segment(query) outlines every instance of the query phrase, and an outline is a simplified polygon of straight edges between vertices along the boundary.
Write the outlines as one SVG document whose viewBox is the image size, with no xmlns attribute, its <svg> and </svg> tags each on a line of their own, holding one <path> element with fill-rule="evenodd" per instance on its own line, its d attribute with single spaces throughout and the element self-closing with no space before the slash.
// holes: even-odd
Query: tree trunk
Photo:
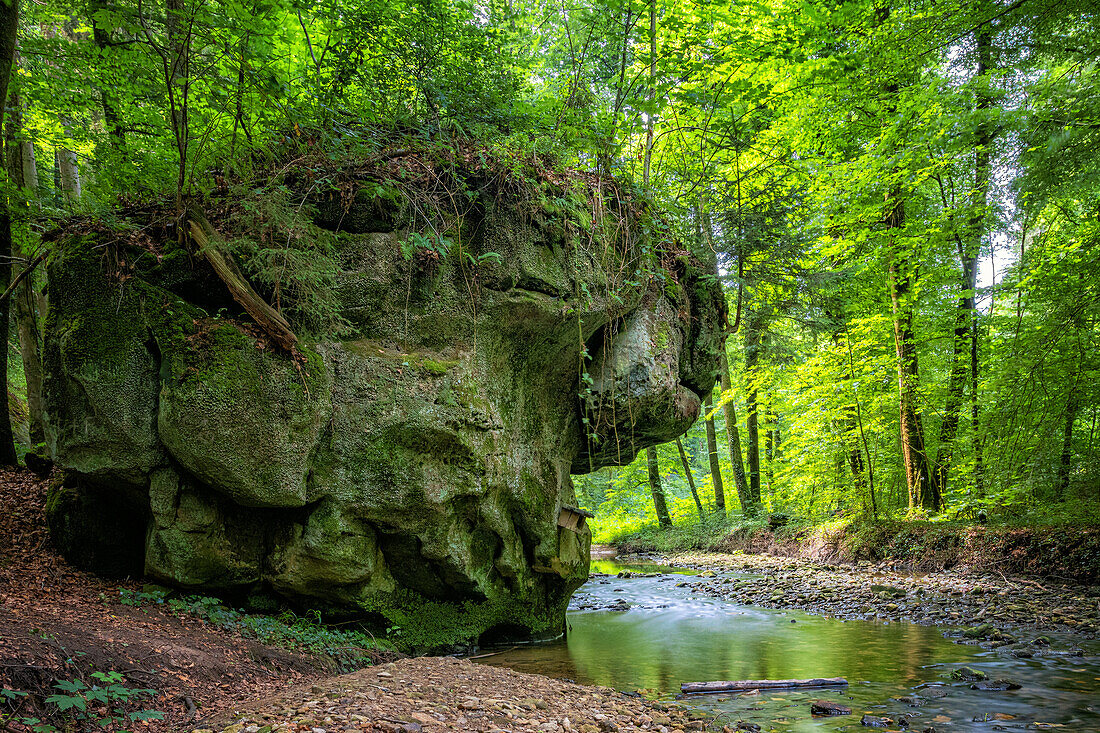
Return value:
<svg viewBox="0 0 1100 733">
<path fill-rule="evenodd" d="M 82 194 L 82 185 L 77 154 L 66 147 L 62 146 L 56 149 L 56 161 L 60 182 L 61 199 L 69 206 L 73 206 L 79 202 Z M 65 131 L 67 136 L 70 129 L 69 124 L 65 123 Z"/>
<path fill-rule="evenodd" d="M 713 397 L 708 395 L 705 405 L 706 416 L 704 420 L 705 424 L 712 485 L 714 490 L 716 511 L 725 514 L 725 501 L 723 481 L 721 476 L 719 458 L 715 431 L 712 414 L 713 410 Z"/>
<path fill-rule="evenodd" d="M 656 448 L 650 447 L 646 449 L 646 454 L 649 482 L 656 514 L 661 528 L 672 527 L 672 521 L 668 510 L 665 496 L 662 488 L 657 459 Z"/>
<path fill-rule="evenodd" d="M 737 491 L 743 514 L 747 516 L 756 515 L 760 506 L 751 499 L 742 456 L 739 428 L 734 404 L 732 400 L 727 400 L 723 406 L 727 433 L 727 443 Z M 723 393 L 728 392 L 731 388 L 731 380 L 728 363 L 728 359 L 723 345 L 719 353 L 719 370 L 720 382 Z"/>
<path fill-rule="evenodd" d="M 858 430 L 858 443 L 849 449 L 849 461 L 856 487 L 863 487 L 865 470 L 871 503 L 872 516 L 877 517 L 878 511 L 874 480 L 874 472 L 862 418 L 862 409 L 853 375 L 855 371 L 854 358 L 849 331 L 845 322 L 844 336 L 849 360 L 849 372 L 845 377 L 846 381 L 851 381 L 853 394 L 852 417 L 851 422 L 854 428 Z M 860 445 L 864 451 L 861 454 Z M 863 457 L 865 453 L 866 463 Z"/>
<path fill-rule="evenodd" d="M 913 331 L 912 274 L 909 259 L 897 241 L 899 231 L 904 225 L 904 204 L 899 190 L 895 189 L 887 196 L 887 226 L 890 231 L 888 247 L 888 273 L 893 316 L 899 390 L 899 416 L 901 445 L 908 492 L 909 511 L 921 508 L 934 512 L 939 510 L 941 501 L 930 480 L 926 454 L 923 427 L 918 404 L 919 384 L 919 368 Z"/>
<path fill-rule="evenodd" d="M 656 4 L 657 0 L 649 0 L 649 47 L 650 55 L 648 99 L 650 108 L 646 116 L 646 136 L 643 171 L 643 182 L 647 187 L 650 182 L 650 176 L 652 153 L 654 141 L 654 114 L 653 109 L 655 105 L 656 87 Z"/>
<path fill-rule="evenodd" d="M 979 117 L 975 155 L 975 177 L 974 196 L 972 204 L 970 268 L 972 275 L 971 280 L 976 288 L 977 260 L 980 254 L 982 240 L 988 228 L 987 213 L 989 192 L 992 176 L 992 155 L 995 138 L 995 130 L 991 121 L 986 118 L 987 111 L 993 106 L 993 98 L 983 79 L 983 86 L 979 91 L 977 106 Z M 975 494 L 980 498 L 984 493 L 984 469 L 982 453 L 982 437 L 980 431 L 979 374 L 979 319 L 975 299 L 972 294 L 971 301 L 970 377 L 972 440 L 974 456 L 974 469 L 973 482 Z M 981 27 L 976 36 L 976 46 L 978 57 L 977 77 L 982 78 L 993 68 L 993 28 L 988 24 Z"/>
<path fill-rule="evenodd" d="M 751 501 L 758 505 L 762 504 L 760 472 L 760 459 L 758 401 L 758 377 L 757 370 L 762 337 L 763 319 L 761 313 L 753 313 L 747 326 L 745 340 L 745 361 L 748 384 L 746 399 L 746 423 L 748 456 L 749 496 Z"/>
<path fill-rule="evenodd" d="M 696 488 L 692 471 L 680 438 L 676 438 L 676 443 L 686 479 L 694 501 L 701 521 L 705 519 L 705 512 Z"/>
<path fill-rule="evenodd" d="M 33 277 L 27 277 L 20 280 L 11 298 L 24 370 L 29 420 L 29 435 L 31 444 L 35 445 L 44 441 L 43 373 L 40 355 L 40 340 Z M 21 99 L 12 94 L 9 106 L 9 117 L 5 125 L 6 165 L 9 178 L 20 194 L 17 209 L 25 215 L 26 206 L 36 198 L 37 180 L 33 143 L 23 140 Z M 28 257 L 13 238 L 13 275 L 17 278 L 28 265 Z"/>
<path fill-rule="evenodd" d="M 979 353 L 977 310 L 974 311 L 973 334 L 971 340 L 971 398 L 972 448 L 974 455 L 974 471 L 973 478 L 974 494 L 976 498 L 980 499 L 984 497 L 984 479 L 983 438 L 980 427 L 980 405 L 978 399 Z"/>
<path fill-rule="evenodd" d="M 1079 410 L 1080 403 L 1079 392 L 1076 379 L 1074 379 L 1074 388 L 1070 390 L 1065 410 L 1065 419 L 1063 431 L 1063 441 L 1059 464 L 1055 497 L 1056 501 L 1064 500 L 1069 487 L 1072 464 L 1073 431 Z"/>
<path fill-rule="evenodd" d="M 18 461 L 15 450 L 13 432 L 10 418 L 7 369 L 7 349 L 9 330 L 9 301 L 4 301 L 0 306 L 0 344 L 5 348 L 0 363 L 0 383 L 2 406 L 0 410 L 0 465 L 17 465 Z M 7 105 L 7 96 L 14 60 L 18 28 L 18 0 L 0 1 L 0 122 Z M 6 288 L 11 279 L 12 229 L 7 197 L 0 197 L 0 283 Z"/>
<path fill-rule="evenodd" d="M 972 334 L 971 323 L 975 300 L 974 291 L 976 284 L 976 257 L 970 260 L 965 253 L 960 253 L 963 258 L 963 269 L 960 285 L 962 292 L 956 310 L 953 338 L 953 352 L 946 405 L 939 435 L 938 447 L 932 469 L 931 480 L 935 492 L 941 496 L 946 489 L 955 446 L 965 388 L 968 380 L 970 343 Z"/>
<path fill-rule="evenodd" d="M 167 0 L 166 28 L 167 32 L 167 82 L 172 121 L 172 127 L 177 149 L 177 184 L 176 197 L 177 213 L 183 214 L 189 141 L 189 71 L 191 34 L 186 9 L 186 0 Z"/>
<path fill-rule="evenodd" d="M 106 128 L 112 142 L 121 152 L 125 142 L 125 136 L 114 88 L 112 84 L 100 84 L 99 93 Z M 104 27 L 101 21 L 96 18 L 98 11 L 111 9 L 110 3 L 105 0 L 90 0 L 88 8 L 88 12 L 91 20 L 93 40 L 99 53 L 101 64 L 108 67 L 113 62 L 112 53 L 114 42 L 111 31 Z M 105 76 L 100 74 L 100 79 Z"/>
<path fill-rule="evenodd" d="M 771 407 L 771 399 L 769 395 L 768 400 L 769 406 L 766 411 L 768 426 L 766 433 L 766 447 L 765 451 L 767 488 L 769 497 L 774 497 L 774 465 L 779 459 L 779 446 L 781 438 L 778 423 L 778 415 Z"/>
<path fill-rule="evenodd" d="M 976 134 L 974 182 L 967 228 L 964 238 L 959 239 L 959 255 L 962 267 L 961 292 L 956 314 L 953 339 L 954 345 L 948 397 L 932 474 L 934 493 L 941 497 L 946 489 L 948 476 L 953 457 L 965 385 L 970 381 L 971 413 L 975 450 L 975 479 L 980 471 L 980 451 L 978 437 L 977 364 L 977 314 L 976 303 L 977 263 L 986 229 L 986 211 L 991 178 L 991 156 L 995 130 L 984 116 L 992 104 L 987 88 L 978 92 L 977 111 L 979 118 Z M 978 60 L 975 79 L 984 86 L 992 64 L 992 34 L 987 24 L 975 35 Z"/>
</svg>

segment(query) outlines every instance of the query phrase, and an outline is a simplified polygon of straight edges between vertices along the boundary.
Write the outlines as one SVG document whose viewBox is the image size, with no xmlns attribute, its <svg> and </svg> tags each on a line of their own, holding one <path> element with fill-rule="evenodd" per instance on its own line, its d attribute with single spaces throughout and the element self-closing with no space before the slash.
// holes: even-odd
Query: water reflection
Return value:
<svg viewBox="0 0 1100 733">
<path fill-rule="evenodd" d="M 990 730 L 993 724 L 1016 727 L 1037 722 L 1058 723 L 1072 730 L 1100 731 L 1100 714 L 1088 707 L 1098 697 L 1100 668 L 1095 657 L 1075 658 L 1060 656 L 1021 660 L 978 647 L 958 645 L 943 637 L 939 628 L 910 624 L 849 621 L 742 606 L 693 594 L 692 586 L 704 580 L 669 569 L 643 565 L 624 566 L 608 561 L 593 562 L 594 572 L 664 573 L 654 577 L 597 577 L 584 586 L 574 601 L 577 608 L 595 604 L 605 610 L 571 610 L 566 639 L 550 644 L 520 647 L 480 660 L 486 663 L 625 690 L 647 690 L 667 699 L 678 693 L 681 682 L 728 679 L 778 679 L 844 676 L 851 682 L 849 689 L 692 697 L 682 703 L 728 713 L 727 720 L 745 719 L 775 730 L 859 729 L 860 713 L 909 717 L 916 731 L 934 725 L 937 730 Z M 1007 693 L 982 693 L 946 679 L 951 669 L 963 663 L 984 671 L 992 678 L 1009 677 L 1025 685 L 1022 691 Z M 924 683 L 948 683 L 944 696 L 915 709 L 889 699 L 914 694 L 913 688 Z M 855 716 L 813 720 L 808 713 L 809 702 L 821 698 L 838 701 L 855 708 Z M 625 611 L 606 610 L 607 606 L 622 600 L 631 607 Z M 971 722 L 975 718 L 988 717 L 988 722 Z"/>
</svg>

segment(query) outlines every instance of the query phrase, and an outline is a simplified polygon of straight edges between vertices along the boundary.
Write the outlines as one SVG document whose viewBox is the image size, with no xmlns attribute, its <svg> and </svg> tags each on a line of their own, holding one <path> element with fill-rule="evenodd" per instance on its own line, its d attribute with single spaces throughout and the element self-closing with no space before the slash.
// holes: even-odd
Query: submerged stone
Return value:
<svg viewBox="0 0 1100 733">
<path fill-rule="evenodd" d="M 340 211 L 326 198 L 302 236 L 329 237 L 338 256 L 334 298 L 349 334 L 313 339 L 302 331 L 293 357 L 271 345 L 200 259 L 179 251 L 173 239 L 128 248 L 109 235 L 66 236 L 49 262 L 45 356 L 48 447 L 64 476 L 50 496 L 49 518 L 54 540 L 69 560 L 88 569 L 148 576 L 174 587 L 267 597 L 373 621 L 413 648 L 428 649 L 481 641 L 554 636 L 562 632 L 568 597 L 587 579 L 590 535 L 584 521 L 558 522 L 577 503 L 570 475 L 630 461 L 640 449 L 678 436 L 693 423 L 714 381 L 724 301 L 702 261 L 652 240 L 654 228 L 633 219 L 641 214 L 593 188 L 587 194 L 594 209 L 609 211 L 607 223 L 535 210 L 514 190 L 485 183 L 454 226 L 466 236 L 459 251 L 409 254 L 410 234 L 432 234 L 427 222 L 416 227 L 410 202 L 355 193 Z"/>
</svg>

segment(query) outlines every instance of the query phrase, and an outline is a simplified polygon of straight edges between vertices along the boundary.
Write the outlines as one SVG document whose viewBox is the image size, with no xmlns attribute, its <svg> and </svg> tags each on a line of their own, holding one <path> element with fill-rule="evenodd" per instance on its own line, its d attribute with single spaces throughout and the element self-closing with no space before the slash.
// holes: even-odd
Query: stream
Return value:
<svg viewBox="0 0 1100 733">
<path fill-rule="evenodd" d="M 476 661 L 588 684 L 602 685 L 700 709 L 719 718 L 710 729 L 736 728 L 739 721 L 758 725 L 762 731 L 875 730 L 860 724 L 862 714 L 894 719 L 891 730 L 900 730 L 903 718 L 911 730 L 961 731 L 1032 730 L 1100 731 L 1100 644 L 1092 641 L 1078 644 L 1071 635 L 1050 634 L 1051 649 L 1030 659 L 1015 658 L 1007 651 L 960 643 L 944 636 L 945 628 L 900 622 L 846 621 L 794 611 L 765 609 L 692 594 L 696 571 L 649 564 L 622 565 L 613 560 L 592 560 L 593 577 L 574 596 L 567 619 L 568 631 L 563 640 L 501 649 Z M 848 678 L 848 688 L 686 696 L 677 699 L 680 683 L 693 681 L 838 677 Z M 993 679 L 1009 679 L 1023 686 L 1021 690 L 996 692 L 970 690 L 969 683 L 950 680 L 951 671 L 965 664 Z M 821 698 L 853 708 L 852 716 L 815 717 L 810 714 L 810 703 Z M 891 698 L 925 697 L 918 708 Z M 1082 649 L 1084 656 L 1069 656 L 1070 649 Z M 616 577 L 622 570 L 642 575 Z"/>
</svg>

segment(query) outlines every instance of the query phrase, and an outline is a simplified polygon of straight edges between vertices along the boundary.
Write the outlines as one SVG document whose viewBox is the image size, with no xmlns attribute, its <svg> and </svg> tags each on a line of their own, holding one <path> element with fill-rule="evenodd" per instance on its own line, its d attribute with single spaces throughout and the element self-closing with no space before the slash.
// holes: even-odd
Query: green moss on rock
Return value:
<svg viewBox="0 0 1100 733">
<path fill-rule="evenodd" d="M 714 292 L 685 261 L 649 280 L 684 286 L 646 289 L 640 268 L 657 267 L 644 227 L 627 235 L 615 220 L 591 221 L 593 192 L 571 189 L 545 194 L 555 201 L 535 212 L 506 191 L 483 190 L 464 220 L 450 224 L 463 238 L 462 249 L 431 263 L 405 259 L 399 249 L 415 225 L 403 201 L 369 192 L 352 197 L 350 208 L 321 210 L 313 235 L 335 241 L 341 268 L 334 280 L 340 318 L 359 330 L 352 339 L 302 334 L 294 356 L 270 348 L 256 325 L 210 304 L 227 301 L 219 283 L 185 271 L 175 243 L 165 242 L 163 255 L 123 274 L 111 271 L 96 239 L 76 236 L 64 241 L 49 265 L 50 308 L 46 336 L 46 393 L 51 453 L 71 478 L 51 495 L 50 530 L 67 556 L 88 558 L 86 567 L 144 573 L 173 586 L 257 595 L 274 593 L 295 603 L 379 621 L 409 648 L 436 649 L 494 638 L 559 635 L 570 595 L 587 578 L 590 535 L 557 527 L 559 509 L 577 502 L 569 474 L 620 460 L 688 429 L 714 379 L 719 327 Z M 607 365 L 592 391 L 590 409 L 634 416 L 630 425 L 607 426 L 600 452 L 589 450 L 576 408 L 584 344 L 588 343 L 591 373 Z M 121 512 L 134 532 L 113 531 Z M 634 286 L 616 280 L 629 272 Z"/>
</svg>

